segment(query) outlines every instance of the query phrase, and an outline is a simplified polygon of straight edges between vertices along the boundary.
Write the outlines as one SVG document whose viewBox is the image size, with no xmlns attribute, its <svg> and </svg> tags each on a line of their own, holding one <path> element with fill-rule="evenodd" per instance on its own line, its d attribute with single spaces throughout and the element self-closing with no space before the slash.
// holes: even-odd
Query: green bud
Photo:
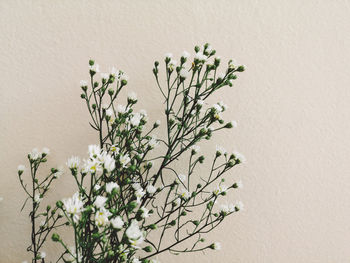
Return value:
<svg viewBox="0 0 350 263">
<path fill-rule="evenodd" d="M 202 187 L 202 185 L 201 184 L 197 184 L 197 189 Z"/>
<path fill-rule="evenodd" d="M 86 98 L 85 94 L 81 94 L 80 96 L 83 100 L 84 99 Z"/>
<path fill-rule="evenodd" d="M 91 60 L 89 60 L 89 65 L 92 66 L 94 65 L 94 60 L 89 59 Z"/>
<path fill-rule="evenodd" d="M 196 226 L 200 225 L 199 224 L 199 221 L 197 220 L 191 222 Z"/>
<path fill-rule="evenodd" d="M 114 90 L 113 89 L 109 89 L 108 92 L 108 93 L 111 97 L 114 93 Z"/>
<path fill-rule="evenodd" d="M 195 50 L 196 53 L 199 52 L 200 48 L 199 46 L 195 46 L 194 50 Z"/>
<path fill-rule="evenodd" d="M 151 227 L 149 228 L 153 230 L 157 229 L 157 225 L 156 224 L 152 224 L 148 227 Z"/>
<path fill-rule="evenodd" d="M 94 82 L 94 88 L 96 88 L 100 85 L 99 84 L 98 82 Z"/>
<path fill-rule="evenodd" d="M 59 201 L 56 202 L 56 206 L 59 208 L 62 208 L 63 206 L 63 202 L 59 200 Z"/>
<path fill-rule="evenodd" d="M 155 67 L 158 67 L 159 63 L 160 62 L 156 61 L 154 63 Z"/>
<path fill-rule="evenodd" d="M 203 155 L 198 158 L 198 159 L 200 163 L 204 163 L 203 162 L 205 158 Z"/>
<path fill-rule="evenodd" d="M 186 216 L 187 214 L 186 210 L 185 212 L 184 210 L 181 214 L 181 216 Z"/>
<path fill-rule="evenodd" d="M 49 204 L 46 209 L 48 212 L 51 208 L 51 206 Z"/>
<path fill-rule="evenodd" d="M 146 247 L 142 249 L 146 252 L 151 252 L 152 250 L 151 246 L 146 246 Z"/>
<path fill-rule="evenodd" d="M 121 85 L 123 86 L 127 85 L 127 79 L 126 81 L 125 79 L 121 81 Z"/>
<path fill-rule="evenodd" d="M 169 225 L 174 226 L 176 223 L 175 219 L 174 221 L 173 219 L 169 224 Z"/>
<path fill-rule="evenodd" d="M 245 71 L 245 67 L 242 65 L 238 67 L 237 70 L 238 72 L 242 72 Z"/>
<path fill-rule="evenodd" d="M 57 233 L 53 233 L 51 238 L 52 240 L 52 241 L 56 242 L 60 241 L 60 237 Z"/>
</svg>

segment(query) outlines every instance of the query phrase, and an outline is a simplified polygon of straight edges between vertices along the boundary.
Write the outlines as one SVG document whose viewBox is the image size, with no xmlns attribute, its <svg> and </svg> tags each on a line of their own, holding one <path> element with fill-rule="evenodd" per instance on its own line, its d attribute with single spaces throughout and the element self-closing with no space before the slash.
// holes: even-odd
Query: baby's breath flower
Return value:
<svg viewBox="0 0 350 263">
<path fill-rule="evenodd" d="M 226 148 L 224 148 L 221 146 L 216 146 L 216 151 L 222 155 L 226 154 L 227 153 L 225 149 Z"/>
<path fill-rule="evenodd" d="M 118 229 L 122 229 L 124 225 L 124 222 L 120 216 L 116 216 L 116 217 L 111 219 L 110 221 L 113 227 L 114 228 Z"/>
<path fill-rule="evenodd" d="M 142 118 L 142 115 L 140 113 L 136 113 L 131 117 L 130 121 L 131 125 L 136 126 L 138 126 L 139 125 Z"/>
<path fill-rule="evenodd" d="M 187 180 L 187 176 L 183 174 L 179 174 L 178 177 L 179 180 L 183 183 Z"/>
<path fill-rule="evenodd" d="M 130 92 L 128 95 L 128 100 L 133 101 L 131 102 L 136 102 L 137 100 L 137 94 L 134 92 Z"/>
<path fill-rule="evenodd" d="M 46 257 L 46 253 L 43 251 L 41 252 L 40 253 L 40 258 L 43 259 Z"/>
<path fill-rule="evenodd" d="M 77 169 L 79 166 L 80 162 L 80 158 L 77 156 L 72 156 L 72 157 L 68 159 L 67 163 L 66 163 L 69 168 L 72 169 Z"/>
<path fill-rule="evenodd" d="M 41 156 L 41 154 L 37 148 L 34 148 L 29 154 L 30 159 L 34 161 L 40 158 Z"/>
<path fill-rule="evenodd" d="M 116 183 L 114 182 L 110 182 L 106 184 L 106 192 L 108 193 L 112 193 L 113 189 L 118 189 L 119 187 L 120 186 Z"/>
<path fill-rule="evenodd" d="M 88 152 L 90 156 L 90 158 L 98 158 L 100 155 L 101 151 L 100 146 L 96 145 L 89 145 L 88 148 Z"/>
<path fill-rule="evenodd" d="M 210 248 L 214 250 L 221 250 L 221 243 L 217 242 L 214 242 L 211 246 L 210 244 Z"/>
<path fill-rule="evenodd" d="M 178 191 L 178 195 L 182 198 L 186 200 L 190 198 L 191 196 L 190 192 L 189 191 L 188 192 L 186 188 L 182 187 L 180 187 Z"/>
<path fill-rule="evenodd" d="M 241 163 L 245 163 L 246 161 L 246 159 L 244 155 L 236 151 L 234 151 L 233 154 L 235 157 L 237 161 L 238 159 Z"/>
<path fill-rule="evenodd" d="M 84 203 L 83 202 L 78 192 L 77 192 L 72 196 L 74 197 L 62 200 L 63 204 L 64 204 L 64 208 L 67 213 L 73 217 L 73 220 L 76 224 L 79 220 L 80 216 L 80 214 L 83 210 Z"/>
<path fill-rule="evenodd" d="M 141 207 L 140 209 L 142 212 L 142 217 L 144 218 L 148 218 L 149 216 L 149 210 L 145 207 Z"/>
<path fill-rule="evenodd" d="M 196 53 L 194 58 L 197 60 L 204 62 L 207 60 L 207 56 L 205 55 L 201 52 L 198 52 Z"/>
<path fill-rule="evenodd" d="M 120 113 L 124 114 L 125 113 L 128 111 L 127 107 L 123 105 L 118 105 L 117 108 L 117 112 Z"/>
<path fill-rule="evenodd" d="M 95 222 L 98 227 L 102 227 L 107 225 L 109 222 L 108 217 L 112 215 L 108 210 L 103 207 L 101 207 L 97 213 L 95 215 Z"/>
<path fill-rule="evenodd" d="M 134 218 L 131 222 L 130 226 L 127 229 L 125 233 L 126 235 L 129 239 L 136 240 L 142 237 L 142 233 L 140 229 L 136 220 Z"/>
<path fill-rule="evenodd" d="M 109 74 L 107 73 L 101 73 L 101 78 L 105 80 L 108 80 L 109 78 Z"/>
<path fill-rule="evenodd" d="M 108 109 L 106 111 L 106 116 L 110 117 L 114 116 L 114 112 L 112 108 Z"/>
<path fill-rule="evenodd" d="M 200 150 L 200 146 L 194 145 L 193 144 L 190 148 L 192 152 L 192 154 L 195 154 L 199 152 Z"/>
<path fill-rule="evenodd" d="M 187 78 L 189 74 L 188 70 L 187 70 L 183 68 L 183 69 L 180 70 L 179 74 L 181 78 L 186 79 Z"/>
<path fill-rule="evenodd" d="M 222 193 L 227 191 L 227 189 L 228 189 L 226 185 L 222 184 L 219 184 L 213 192 L 213 194 L 217 196 L 218 195 Z"/>
<path fill-rule="evenodd" d="M 98 184 L 97 183 L 94 187 L 94 190 L 97 191 L 102 187 Z"/>
<path fill-rule="evenodd" d="M 95 64 L 91 66 L 90 69 L 92 71 L 96 73 L 100 71 L 100 69 L 99 64 Z"/>
<path fill-rule="evenodd" d="M 108 171 L 106 172 L 112 172 L 115 168 L 115 159 L 109 155 L 107 154 L 104 158 L 104 165 L 103 163 L 104 168 Z"/>
<path fill-rule="evenodd" d="M 35 203 L 40 203 L 42 200 L 42 198 L 40 194 L 36 194 L 34 198 Z"/>
<path fill-rule="evenodd" d="M 152 149 L 158 146 L 159 144 L 158 140 L 157 139 L 156 135 L 151 136 L 153 137 L 148 141 L 148 146 Z"/>
<path fill-rule="evenodd" d="M 150 186 L 149 184 L 146 188 L 146 191 L 150 194 L 154 194 L 156 191 L 156 187 L 154 187 L 154 186 L 150 184 Z"/>
<path fill-rule="evenodd" d="M 113 145 L 110 147 L 110 151 L 115 152 L 113 153 L 119 154 L 120 149 L 118 149 L 120 148 L 115 145 Z"/>
<path fill-rule="evenodd" d="M 165 56 L 167 58 L 172 58 L 173 56 L 173 54 L 171 53 L 166 53 Z"/>
<path fill-rule="evenodd" d="M 24 172 L 25 168 L 25 166 L 23 165 L 18 165 L 17 170 L 19 175 L 20 175 Z"/>
<path fill-rule="evenodd" d="M 127 167 L 126 166 L 130 161 L 131 160 L 128 154 L 127 153 L 124 155 L 120 155 L 120 159 L 119 160 L 123 168 Z"/>
<path fill-rule="evenodd" d="M 182 56 L 182 57 L 186 58 L 190 57 L 190 53 L 186 52 L 188 51 L 183 51 Z"/>
<path fill-rule="evenodd" d="M 237 201 L 235 205 L 235 207 L 237 211 L 242 210 L 244 209 L 244 205 L 241 201 Z"/>
<path fill-rule="evenodd" d="M 94 204 L 95 207 L 99 208 L 103 208 L 107 200 L 107 198 L 103 196 L 97 196 L 96 199 L 93 204 Z"/>
</svg>

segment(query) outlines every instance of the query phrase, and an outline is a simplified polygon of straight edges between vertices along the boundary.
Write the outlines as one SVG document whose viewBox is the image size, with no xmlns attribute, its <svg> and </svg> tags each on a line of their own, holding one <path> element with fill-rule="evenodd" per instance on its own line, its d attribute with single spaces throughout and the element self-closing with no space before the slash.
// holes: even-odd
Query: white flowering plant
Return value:
<svg viewBox="0 0 350 263">
<path fill-rule="evenodd" d="M 221 202 L 228 191 L 242 187 L 241 181 L 233 181 L 226 185 L 223 175 L 246 159 L 237 152 L 229 153 L 218 145 L 209 162 L 210 169 L 206 172 L 198 172 L 199 166 L 205 162 L 205 156 L 200 154 L 199 142 L 210 139 L 223 128 L 232 128 L 237 125 L 235 121 L 225 122 L 221 115 L 228 107 L 222 102 L 207 107 L 207 100 L 213 93 L 226 86 L 232 86 L 238 72 L 244 72 L 244 66 L 237 66 L 231 59 L 220 75 L 219 70 L 221 61 L 208 43 L 201 48 L 196 45 L 194 58 L 190 59 L 190 53 L 184 52 L 178 64 L 170 53 L 165 55 L 165 80 L 163 85 L 159 77 L 160 63 L 155 61 L 153 71 L 157 85 L 165 102 L 166 138 L 158 138 L 154 132 L 161 126 L 159 120 L 149 126 L 147 113 L 143 110 L 136 112 L 134 107 L 138 100 L 135 93 L 130 93 L 124 105 L 116 105 L 118 96 L 128 83 L 128 76 L 122 71 L 112 68 L 108 74 L 103 73 L 98 77 L 99 67 L 93 60 L 89 61 L 90 82 L 81 81 L 82 98 L 85 102 L 91 118 L 90 125 L 97 133 L 98 145 L 88 145 L 88 155 L 85 160 L 75 155 L 68 159 L 67 166 L 76 183 L 76 191 L 71 197 L 60 200 L 54 205 L 41 208 L 42 200 L 47 193 L 53 181 L 63 173 L 62 168 L 52 168 L 49 174 L 42 179 L 38 174 L 39 166 L 46 161 L 50 151 L 46 148 L 41 151 L 35 149 L 28 155 L 31 177 L 25 177 L 25 166 L 19 165 L 18 172 L 20 182 L 28 197 L 24 205 L 31 200 L 31 245 L 27 248 L 32 254 L 32 262 L 49 262 L 43 249 L 48 236 L 62 247 L 62 252 L 54 262 L 120 262 L 141 263 L 155 262 L 158 254 L 165 252 L 170 252 L 175 254 L 200 251 L 211 249 L 218 250 L 222 246 L 217 242 L 207 242 L 203 236 L 218 226 L 228 216 L 240 211 L 243 207 L 241 202 L 231 203 Z M 62 228 L 70 228 L 74 241 L 66 241 L 59 233 Z M 177 162 L 183 163 L 181 172 L 174 167 Z M 24 182 L 30 179 L 30 187 Z"/>
</svg>

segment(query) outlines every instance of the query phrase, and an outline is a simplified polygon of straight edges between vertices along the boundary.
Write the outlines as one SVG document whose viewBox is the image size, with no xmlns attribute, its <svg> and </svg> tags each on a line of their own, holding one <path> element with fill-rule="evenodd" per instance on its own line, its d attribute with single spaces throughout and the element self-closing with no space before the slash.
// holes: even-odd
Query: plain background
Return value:
<svg viewBox="0 0 350 263">
<path fill-rule="evenodd" d="M 86 109 L 80 98 L 79 80 L 88 78 L 87 64 L 88 58 L 94 58 L 105 71 L 113 65 L 126 71 L 130 77 L 129 88 L 137 93 L 140 99 L 139 105 L 147 110 L 153 121 L 161 117 L 160 97 L 151 72 L 153 61 L 162 59 L 165 53 L 171 52 L 178 57 L 184 49 L 193 53 L 193 46 L 209 42 L 225 62 L 232 57 L 249 69 L 236 81 L 234 88 L 224 90 L 217 96 L 231 106 L 224 116 L 238 121 L 239 127 L 219 136 L 209 146 L 224 144 L 228 150 L 238 149 L 249 159 L 245 166 L 232 172 L 232 177 L 243 179 L 244 189 L 230 198 L 243 200 L 246 210 L 229 219 L 207 239 L 222 242 L 222 251 L 196 255 L 166 256 L 158 258 L 163 262 L 235 262 L 344 263 L 350 261 L 350 172 L 349 165 L 350 143 L 349 129 L 350 99 L 350 2 L 343 0 L 282 1 L 278 0 L 260 1 L 195 1 L 191 0 L 171 1 L 29 1 L 0 0 L 0 147 L 1 173 L 0 196 L 4 198 L 0 205 L 0 262 L 11 263 L 29 259 L 26 250 L 29 240 L 30 227 L 26 211 L 19 213 L 25 196 L 19 185 L 16 173 L 17 165 L 26 161 L 26 154 L 34 147 L 49 147 L 52 152 L 49 165 L 63 164 L 71 154 L 85 155 L 88 144 L 96 142 L 95 135 L 90 131 Z M 73 189 L 68 173 L 59 180 L 50 197 L 54 200 L 72 195 Z M 51 245 L 45 249 L 48 256 L 55 252 L 55 246 Z"/>
</svg>

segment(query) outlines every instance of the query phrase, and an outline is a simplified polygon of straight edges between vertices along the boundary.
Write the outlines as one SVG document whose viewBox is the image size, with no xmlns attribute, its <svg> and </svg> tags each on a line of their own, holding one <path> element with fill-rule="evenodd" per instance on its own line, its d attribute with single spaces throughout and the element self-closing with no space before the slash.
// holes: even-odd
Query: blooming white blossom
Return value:
<svg viewBox="0 0 350 263">
<path fill-rule="evenodd" d="M 227 189 L 228 189 L 226 185 L 222 184 L 219 184 L 213 192 L 213 194 L 217 196 L 218 195 L 222 193 L 227 191 Z"/>
<path fill-rule="evenodd" d="M 115 77 L 119 74 L 119 71 L 114 67 L 113 66 L 110 70 L 110 74 Z"/>
<path fill-rule="evenodd" d="M 132 260 L 132 263 L 141 263 L 141 262 L 138 258 L 134 257 Z"/>
<path fill-rule="evenodd" d="M 142 115 L 140 113 L 136 113 L 131 117 L 130 121 L 131 125 L 136 126 L 138 126 L 139 125 L 142 118 Z"/>
<path fill-rule="evenodd" d="M 237 188 L 243 188 L 243 184 L 241 180 L 240 180 L 235 183 L 237 186 Z"/>
<path fill-rule="evenodd" d="M 152 149 L 158 146 L 159 144 L 158 140 L 157 139 L 156 135 L 153 135 L 149 141 L 148 142 L 148 146 Z"/>
<path fill-rule="evenodd" d="M 139 183 L 133 183 L 132 186 L 135 191 L 139 190 L 140 188 L 141 190 L 141 184 Z"/>
<path fill-rule="evenodd" d="M 46 147 L 45 146 L 42 150 L 42 153 L 46 155 L 48 155 L 50 152 L 50 150 Z"/>
<path fill-rule="evenodd" d="M 120 71 L 119 74 L 119 79 L 123 81 L 123 80 L 127 81 L 129 78 L 129 76 L 125 73 Z"/>
<path fill-rule="evenodd" d="M 226 213 L 232 212 L 231 211 L 231 210 L 228 204 L 224 204 L 220 205 L 220 211 Z"/>
<path fill-rule="evenodd" d="M 134 218 L 131 222 L 130 226 L 127 229 L 125 233 L 128 238 L 134 240 L 136 240 L 142 237 L 142 233 L 138 225 L 138 223 Z"/>
<path fill-rule="evenodd" d="M 187 180 L 187 176 L 183 174 L 179 174 L 178 177 L 179 180 L 183 183 Z"/>
<path fill-rule="evenodd" d="M 62 166 L 58 166 L 56 171 L 53 175 L 53 177 L 57 179 L 61 177 L 60 176 L 64 173 L 64 170 Z"/>
<path fill-rule="evenodd" d="M 102 187 L 98 184 L 97 183 L 94 187 L 94 190 L 97 191 Z"/>
<path fill-rule="evenodd" d="M 135 191 L 135 195 L 137 199 L 136 201 L 137 203 L 141 203 L 141 198 L 145 195 L 145 191 L 141 188 L 140 188 Z"/>
<path fill-rule="evenodd" d="M 228 109 L 228 106 L 222 101 L 221 101 L 218 103 L 219 107 L 220 105 L 223 111 Z"/>
<path fill-rule="evenodd" d="M 223 155 L 227 153 L 225 148 L 224 148 L 221 146 L 216 146 L 216 151 L 220 153 L 220 154 L 224 154 Z"/>
<path fill-rule="evenodd" d="M 128 95 L 128 99 L 135 102 L 137 101 L 137 94 L 134 92 L 130 92 Z"/>
<path fill-rule="evenodd" d="M 186 51 L 183 51 L 182 56 L 182 57 L 186 58 L 190 57 L 190 53 Z"/>
<path fill-rule="evenodd" d="M 34 197 L 34 201 L 37 203 L 40 203 L 42 200 L 42 196 L 41 198 L 40 194 L 36 194 Z"/>
<path fill-rule="evenodd" d="M 118 105 L 117 108 L 117 112 L 120 113 L 124 114 L 125 113 L 129 110 L 128 109 L 126 106 L 122 105 Z"/>
<path fill-rule="evenodd" d="M 178 194 L 181 198 L 185 199 L 185 200 L 190 198 L 191 196 L 190 192 L 189 191 L 188 192 L 186 188 L 182 187 L 181 186 L 178 190 Z"/>
<path fill-rule="evenodd" d="M 113 227 L 117 229 L 122 229 L 124 225 L 124 222 L 120 216 L 116 216 L 116 217 L 111 219 L 110 221 Z"/>
<path fill-rule="evenodd" d="M 32 160 L 36 160 L 40 158 L 41 156 L 41 154 L 37 148 L 34 148 L 29 154 L 30 159 Z"/>
<path fill-rule="evenodd" d="M 92 66 L 90 66 L 90 69 L 95 72 L 99 72 L 100 70 L 99 64 L 95 64 Z"/>
<path fill-rule="evenodd" d="M 199 52 L 196 53 L 194 58 L 200 61 L 206 61 L 207 60 L 207 56 L 203 54 L 203 53 L 199 51 Z"/>
<path fill-rule="evenodd" d="M 165 56 L 167 58 L 172 58 L 173 56 L 173 54 L 171 53 L 166 53 Z"/>
<path fill-rule="evenodd" d="M 236 151 L 234 151 L 233 154 L 237 160 L 238 160 L 242 163 L 245 163 L 246 161 L 246 159 L 244 155 Z"/>
<path fill-rule="evenodd" d="M 241 201 L 237 201 L 235 205 L 235 208 L 239 210 L 243 210 L 244 209 L 244 205 Z"/>
<path fill-rule="evenodd" d="M 218 113 L 222 112 L 223 110 L 222 106 L 221 106 L 218 104 L 214 104 L 213 106 L 214 110 Z"/>
<path fill-rule="evenodd" d="M 96 173 L 96 172 L 101 170 L 100 164 L 98 160 L 96 159 L 87 159 L 89 160 L 84 160 L 84 166 L 83 171 L 94 173 Z"/>
<path fill-rule="evenodd" d="M 96 157 L 100 156 L 101 151 L 100 146 L 96 145 L 89 145 L 88 148 L 88 152 L 90 156 L 90 158 L 98 158 Z"/>
<path fill-rule="evenodd" d="M 66 164 L 70 169 L 77 169 L 79 166 L 80 162 L 80 158 L 77 156 L 71 156 L 73 157 L 69 158 Z"/>
<path fill-rule="evenodd" d="M 23 165 L 18 165 L 17 170 L 19 172 L 23 172 L 25 170 L 25 166 Z"/>
<path fill-rule="evenodd" d="M 43 259 L 46 257 L 46 253 L 43 251 L 41 252 L 40 253 L 40 258 Z"/>
<path fill-rule="evenodd" d="M 114 117 L 114 112 L 112 108 L 108 109 L 106 111 L 106 116 L 110 117 L 110 119 L 113 115 Z"/>
<path fill-rule="evenodd" d="M 112 189 L 118 189 L 119 187 L 120 186 L 116 183 L 114 182 L 110 182 L 106 184 L 106 192 L 108 193 L 110 193 L 114 190 Z"/>
<path fill-rule="evenodd" d="M 204 100 L 199 100 L 198 99 L 197 104 L 202 106 L 204 104 Z"/>
<path fill-rule="evenodd" d="M 144 218 L 148 218 L 149 216 L 149 210 L 145 207 L 141 207 L 140 209 L 142 212 L 142 217 Z"/>
<path fill-rule="evenodd" d="M 84 203 L 83 202 L 78 192 L 77 192 L 72 196 L 74 197 L 62 200 L 62 203 L 63 201 L 65 211 L 70 215 L 73 216 L 73 220 L 74 222 L 78 222 L 80 215 L 80 214 L 83 210 Z"/>
<path fill-rule="evenodd" d="M 95 222 L 98 227 L 102 227 L 107 225 L 109 222 L 108 217 L 112 215 L 108 210 L 103 207 L 102 208 L 101 207 L 97 213 L 96 212 L 95 218 Z"/>
<path fill-rule="evenodd" d="M 113 153 L 119 154 L 120 149 L 118 149 L 120 148 L 115 145 L 113 145 L 110 147 L 110 151 L 115 152 Z"/>
<path fill-rule="evenodd" d="M 107 200 L 107 198 L 103 196 L 97 196 L 96 199 L 93 204 L 98 208 L 103 208 Z"/>
<path fill-rule="evenodd" d="M 182 68 L 179 73 L 179 74 L 181 78 L 186 79 L 187 78 L 189 74 L 188 70 L 187 70 L 183 68 Z"/>
<path fill-rule="evenodd" d="M 212 246 L 213 249 L 216 250 L 221 250 L 221 243 L 217 242 L 214 242 Z"/>
<path fill-rule="evenodd" d="M 232 127 L 236 128 L 238 126 L 237 121 L 233 120 L 231 122 L 230 120 L 230 125 L 231 123 Z"/>
<path fill-rule="evenodd" d="M 101 73 L 101 78 L 105 80 L 108 80 L 109 78 L 109 74 L 107 73 Z"/>
<path fill-rule="evenodd" d="M 177 198 L 173 200 L 173 204 L 176 206 L 177 206 L 181 203 L 181 199 L 179 198 Z"/>
<path fill-rule="evenodd" d="M 115 168 L 115 159 L 109 155 L 107 154 L 104 158 L 104 167 L 108 172 L 112 172 Z"/>
<path fill-rule="evenodd" d="M 149 184 L 146 188 L 146 191 L 150 194 L 154 194 L 156 191 L 157 190 L 155 186 L 154 188 L 154 186 L 150 184 L 150 186 Z"/>
<path fill-rule="evenodd" d="M 162 121 L 158 120 L 154 123 L 158 126 L 162 123 L 160 122 Z"/>
<path fill-rule="evenodd" d="M 87 82 L 88 81 L 82 80 L 80 82 L 80 86 L 83 87 L 88 85 Z"/>
<path fill-rule="evenodd" d="M 127 167 L 126 166 L 130 161 L 131 160 L 128 154 L 127 153 L 124 155 L 120 155 L 120 156 L 119 160 L 123 168 Z"/>
<path fill-rule="evenodd" d="M 190 148 L 194 153 L 198 153 L 200 150 L 200 146 L 194 145 L 193 144 Z"/>
</svg>

